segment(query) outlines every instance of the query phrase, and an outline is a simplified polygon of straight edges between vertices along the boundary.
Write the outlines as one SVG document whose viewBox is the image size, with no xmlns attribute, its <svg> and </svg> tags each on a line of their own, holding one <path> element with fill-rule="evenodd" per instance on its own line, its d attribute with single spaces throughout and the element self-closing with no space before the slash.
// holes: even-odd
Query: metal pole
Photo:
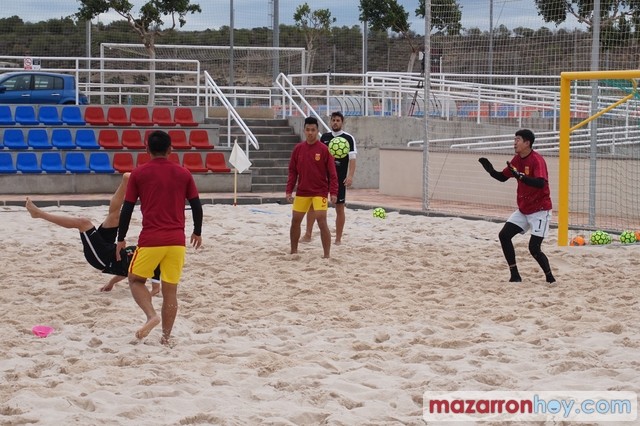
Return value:
<svg viewBox="0 0 640 426">
<path fill-rule="evenodd" d="M 429 208 L 429 132 L 428 128 L 429 108 L 430 77 L 431 61 L 431 42 L 430 38 L 431 24 L 431 0 L 425 0 L 425 7 L 424 24 L 425 28 L 424 45 L 424 59 L 425 63 L 424 72 L 424 128 L 423 151 L 423 190 L 422 199 L 423 197 L 422 209 L 426 212 Z"/>
<path fill-rule="evenodd" d="M 275 81 L 280 73 L 279 68 L 279 30 L 279 0 L 273 0 L 273 47 L 276 48 L 274 53 L 273 64 L 273 73 L 272 71 L 273 81 Z"/>
<path fill-rule="evenodd" d="M 590 140 L 589 185 L 589 226 L 595 226 L 596 222 L 596 195 L 597 173 L 597 120 L 593 120 L 590 124 L 591 139 Z M 600 37 L 600 13 L 601 9 L 600 4 L 600 0 L 594 0 L 592 32 L 593 36 L 591 50 L 591 71 L 598 71 L 599 67 Z M 598 111 L 598 80 L 592 80 L 591 83 L 592 94 L 591 99 L 591 116 L 595 115 Z"/>
<path fill-rule="evenodd" d="M 368 22 L 366 19 L 363 23 L 363 29 L 362 52 L 362 65 L 363 81 L 363 85 L 367 76 L 363 75 L 367 73 L 367 65 L 368 59 L 367 55 L 368 45 Z"/>
<path fill-rule="evenodd" d="M 230 48 L 230 58 L 229 81 L 229 86 L 233 88 L 234 84 L 234 5 L 233 0 L 230 0 L 230 40 L 229 44 Z M 234 98 L 234 106 L 235 104 L 235 96 Z"/>
<path fill-rule="evenodd" d="M 489 25 L 489 47 L 488 70 L 489 78 L 488 83 L 490 87 L 492 85 L 493 67 L 494 40 L 493 17 L 493 0 L 490 0 L 489 9 L 490 20 Z M 491 120 L 493 109 L 493 103 L 489 103 L 489 120 Z"/>
</svg>

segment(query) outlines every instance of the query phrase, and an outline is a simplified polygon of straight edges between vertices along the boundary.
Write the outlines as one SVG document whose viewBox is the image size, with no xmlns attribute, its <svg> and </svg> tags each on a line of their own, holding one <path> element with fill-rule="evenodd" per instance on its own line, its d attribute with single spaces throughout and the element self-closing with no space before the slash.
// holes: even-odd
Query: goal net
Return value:
<svg viewBox="0 0 640 426">
<path fill-rule="evenodd" d="M 592 235 L 598 231 L 603 231 L 609 234 L 613 242 L 619 242 L 623 231 L 640 231 L 640 94 L 638 88 L 639 70 L 622 71 L 566 72 L 561 74 L 560 126 L 560 145 L 558 171 L 559 182 L 558 193 L 558 245 L 567 245 L 577 236 L 583 236 L 587 243 L 600 243 Z M 633 242 L 631 237 L 625 242 Z"/>
</svg>

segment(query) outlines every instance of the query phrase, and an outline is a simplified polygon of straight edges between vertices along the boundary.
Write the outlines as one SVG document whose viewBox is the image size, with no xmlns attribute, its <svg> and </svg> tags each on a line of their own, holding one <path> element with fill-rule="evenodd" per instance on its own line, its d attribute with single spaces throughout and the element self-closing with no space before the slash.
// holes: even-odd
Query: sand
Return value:
<svg viewBox="0 0 640 426">
<path fill-rule="evenodd" d="M 236 206 L 206 205 L 202 250 L 189 249 L 178 295 L 180 303 L 171 346 L 160 345 L 160 326 L 139 342 L 133 335 L 145 320 L 125 284 L 119 282 L 109 294 L 98 290 L 110 278 L 86 264 L 77 232 L 31 218 L 22 207 L 0 208 L 0 265 L 4 276 L 0 298 L 2 331 L 0 335 L 0 424 L 166 425 L 331 424 L 422 424 L 422 396 L 425 391 L 484 390 L 622 390 L 640 392 L 640 244 L 558 248 L 554 229 L 543 246 L 559 282 L 550 287 L 527 249 L 528 235 L 514 238 L 523 283 L 507 283 L 509 274 L 496 237 L 501 223 L 389 213 L 385 220 L 374 219 L 370 210 L 349 210 L 342 245 L 332 247 L 332 259 L 323 259 L 318 234 L 295 255 L 289 254 L 290 205 L 266 204 Z M 87 216 L 99 224 L 107 207 L 64 207 L 46 207 L 47 211 Z M 36 338 L 30 330 L 37 323 L 56 328 L 48 338 Z M 137 209 L 128 235 L 136 237 L 141 225 Z"/>
</svg>

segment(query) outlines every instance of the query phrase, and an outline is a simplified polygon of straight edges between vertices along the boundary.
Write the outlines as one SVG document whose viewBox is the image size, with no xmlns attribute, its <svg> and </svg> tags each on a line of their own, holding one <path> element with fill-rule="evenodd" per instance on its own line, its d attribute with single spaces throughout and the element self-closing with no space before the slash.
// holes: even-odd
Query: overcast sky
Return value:
<svg viewBox="0 0 640 426">
<path fill-rule="evenodd" d="M 555 24 L 545 22 L 537 15 L 534 0 L 457 0 L 462 7 L 462 24 L 465 29 L 477 27 L 487 31 L 489 27 L 490 5 L 493 5 L 493 26 L 505 25 L 509 30 L 520 26 L 535 29 L 545 26 L 555 30 Z M 240 28 L 271 27 L 271 0 L 192 0 L 192 2 L 200 5 L 202 14 L 188 15 L 184 30 L 202 30 L 208 28 L 216 29 L 222 26 L 230 24 L 230 5 L 232 1 L 234 5 L 234 27 Z M 35 22 L 72 15 L 78 10 L 79 2 L 72 0 L 27 0 L 17 1 L 3 0 L 0 9 L 0 17 L 20 16 L 24 21 Z M 293 24 L 293 15 L 297 6 L 306 2 L 311 6 L 312 10 L 328 8 L 337 19 L 335 24 L 339 26 L 350 26 L 358 24 L 359 0 L 279 0 L 280 8 L 280 23 L 289 25 Z M 424 34 L 424 21 L 415 17 L 414 12 L 418 5 L 418 0 L 398 0 L 405 8 L 412 20 L 411 30 Z M 112 13 L 100 15 L 100 21 L 106 23 L 122 18 Z M 130 0 L 134 5 L 133 11 L 137 12 L 145 0 Z M 576 25 L 568 23 L 565 27 L 572 27 Z"/>
</svg>

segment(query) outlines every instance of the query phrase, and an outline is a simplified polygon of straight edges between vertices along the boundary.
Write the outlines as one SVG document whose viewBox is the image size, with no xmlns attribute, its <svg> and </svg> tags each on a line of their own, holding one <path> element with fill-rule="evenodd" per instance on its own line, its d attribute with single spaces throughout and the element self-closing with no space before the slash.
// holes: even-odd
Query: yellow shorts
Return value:
<svg viewBox="0 0 640 426">
<path fill-rule="evenodd" d="M 327 210 L 328 208 L 328 201 L 327 197 L 323 197 L 317 196 L 311 197 L 295 196 L 293 204 L 293 211 L 301 212 L 305 213 L 309 211 L 309 208 L 313 205 L 314 210 L 318 211 Z"/>
<path fill-rule="evenodd" d="M 129 267 L 129 272 L 140 277 L 147 278 L 153 277 L 155 268 L 160 265 L 161 275 L 161 281 L 166 283 L 177 284 L 180 280 L 185 258 L 186 246 L 160 246 L 158 247 L 137 247 Z"/>
</svg>

